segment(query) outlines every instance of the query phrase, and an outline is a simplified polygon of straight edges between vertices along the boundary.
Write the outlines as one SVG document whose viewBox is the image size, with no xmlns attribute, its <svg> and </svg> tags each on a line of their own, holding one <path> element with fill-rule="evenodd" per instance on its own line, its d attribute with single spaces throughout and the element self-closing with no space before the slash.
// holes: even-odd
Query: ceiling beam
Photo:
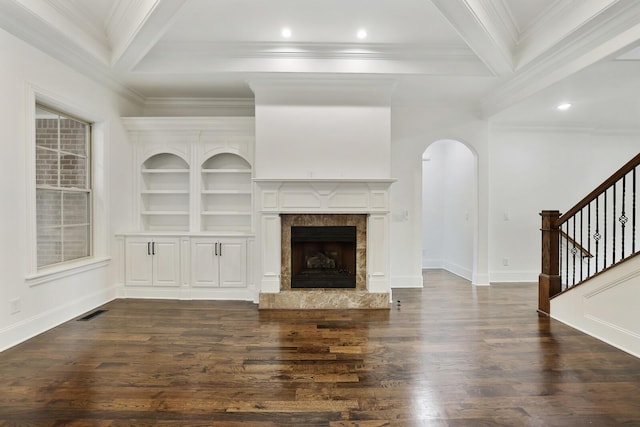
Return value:
<svg viewBox="0 0 640 427">
<path fill-rule="evenodd" d="M 111 19 L 107 24 L 107 33 L 112 46 L 111 65 L 119 71 L 131 71 L 137 64 L 151 49 L 167 30 L 186 0 L 120 0 Z"/>
<path fill-rule="evenodd" d="M 494 74 L 498 76 L 507 75 L 513 72 L 514 68 L 513 55 L 516 45 L 516 35 L 513 30 L 513 26 L 506 22 L 490 0 L 431 0 L 467 44 Z"/>
<path fill-rule="evenodd" d="M 640 39 L 640 1 L 622 1 L 613 3 L 597 15 L 585 21 L 583 25 L 568 34 L 533 60 L 517 70 L 511 77 L 481 101 L 484 117 L 490 117 L 512 106 L 530 96 L 600 61 L 613 59 L 626 48 L 636 45 Z"/>
<path fill-rule="evenodd" d="M 516 69 L 521 68 L 541 55 L 568 36 L 582 27 L 588 25 L 590 21 L 619 1 L 617 0 L 582 0 L 578 1 L 559 1 L 555 2 L 533 21 L 533 25 L 526 28 L 518 37 L 516 58 L 515 63 Z"/>
</svg>

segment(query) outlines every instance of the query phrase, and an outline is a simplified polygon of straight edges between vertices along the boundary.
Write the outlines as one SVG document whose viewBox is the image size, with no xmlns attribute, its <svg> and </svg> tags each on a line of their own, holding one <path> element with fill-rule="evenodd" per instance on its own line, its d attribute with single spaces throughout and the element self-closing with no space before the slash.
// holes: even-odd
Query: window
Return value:
<svg viewBox="0 0 640 427">
<path fill-rule="evenodd" d="M 35 129 L 36 217 L 37 245 L 37 267 L 39 268 L 90 256 L 92 243 L 91 187 L 90 156 L 91 124 L 71 117 L 46 106 L 36 105 Z"/>
</svg>

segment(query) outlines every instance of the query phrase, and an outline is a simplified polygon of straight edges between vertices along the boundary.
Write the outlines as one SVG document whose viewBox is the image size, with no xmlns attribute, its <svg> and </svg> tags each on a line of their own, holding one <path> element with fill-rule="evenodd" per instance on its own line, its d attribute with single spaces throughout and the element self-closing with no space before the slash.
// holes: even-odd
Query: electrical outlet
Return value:
<svg viewBox="0 0 640 427">
<path fill-rule="evenodd" d="M 20 312 L 21 310 L 21 302 L 19 298 L 17 298 L 10 301 L 10 313 L 12 314 L 16 314 Z"/>
<path fill-rule="evenodd" d="M 508 266 L 509 264 L 509 259 L 507 258 L 503 258 L 503 266 Z"/>
</svg>

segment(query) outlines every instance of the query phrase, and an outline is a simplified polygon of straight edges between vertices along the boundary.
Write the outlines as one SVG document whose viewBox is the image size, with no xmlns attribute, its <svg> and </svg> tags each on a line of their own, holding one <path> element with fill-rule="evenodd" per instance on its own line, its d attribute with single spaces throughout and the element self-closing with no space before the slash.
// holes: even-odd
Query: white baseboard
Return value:
<svg viewBox="0 0 640 427">
<path fill-rule="evenodd" d="M 159 287 L 144 287 L 124 286 L 120 285 L 117 293 L 119 298 L 162 299 L 191 300 L 236 300 L 256 302 L 257 298 L 255 289 L 251 288 L 217 288 L 195 287 L 167 287 L 163 288 Z"/>
<path fill-rule="evenodd" d="M 425 269 L 440 269 L 444 268 L 443 265 L 443 260 L 439 259 L 423 259 L 422 264 L 422 268 Z"/>
<path fill-rule="evenodd" d="M 404 288 L 423 288 L 423 279 L 421 275 L 419 276 L 395 276 L 391 277 L 391 289 Z"/>
<path fill-rule="evenodd" d="M 528 271 L 524 270 L 522 271 L 504 271 L 494 272 L 496 271 L 490 273 L 490 279 L 491 283 L 522 283 L 520 282 L 529 283 L 538 282 L 539 271 Z"/>
<path fill-rule="evenodd" d="M 448 271 L 467 280 L 471 281 L 473 273 L 471 269 L 459 265 L 455 263 L 450 262 L 446 262 L 443 268 Z"/>
<path fill-rule="evenodd" d="M 27 318 L 8 326 L 0 331 L 0 352 L 8 349 L 72 319 L 82 314 L 92 310 L 114 299 L 116 294 L 115 286 L 105 289 L 55 307 L 31 317 Z"/>
</svg>

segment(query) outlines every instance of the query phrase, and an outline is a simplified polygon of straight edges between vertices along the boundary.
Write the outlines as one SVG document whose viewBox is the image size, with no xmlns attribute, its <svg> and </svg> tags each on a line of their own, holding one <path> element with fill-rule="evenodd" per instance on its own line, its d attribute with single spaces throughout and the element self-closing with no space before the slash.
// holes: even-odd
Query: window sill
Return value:
<svg viewBox="0 0 640 427">
<path fill-rule="evenodd" d="M 46 283 L 84 272 L 89 271 L 107 266 L 112 258 L 108 257 L 98 257 L 96 258 L 92 258 L 44 269 L 34 274 L 26 276 L 25 283 L 31 287 Z"/>
</svg>

